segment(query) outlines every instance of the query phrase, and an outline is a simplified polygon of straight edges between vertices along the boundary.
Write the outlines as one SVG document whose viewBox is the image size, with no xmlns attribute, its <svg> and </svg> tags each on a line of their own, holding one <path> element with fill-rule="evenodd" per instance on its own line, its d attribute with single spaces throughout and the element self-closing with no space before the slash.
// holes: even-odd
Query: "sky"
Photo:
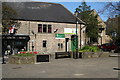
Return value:
<svg viewBox="0 0 120 80">
<path fill-rule="evenodd" d="M 55 3 L 59 3 L 63 5 L 70 11 L 73 13 L 74 13 L 76 8 L 80 5 L 81 5 L 81 2 L 57 2 Z M 86 2 L 88 6 L 91 6 L 91 9 L 94 9 L 98 12 L 103 9 L 104 9 L 104 6 L 108 3 L 106 2 Z M 98 13 L 98 14 L 104 22 L 105 21 L 108 19 L 108 14 L 106 13 L 102 14 Z"/>
<path fill-rule="evenodd" d="M 61 4 L 65 7 L 71 12 L 74 13 L 76 8 L 80 5 L 81 5 L 81 1 L 78 2 L 74 1 L 69 2 L 69 1 L 64 2 L 62 1 L 63 2 L 57 1 L 55 2 L 51 2 L 53 3 L 57 3 Z M 86 0 L 87 5 L 92 7 L 91 8 L 91 9 L 95 9 L 98 13 L 100 10 L 103 10 L 105 5 L 108 4 L 109 1 L 93 2 L 87 2 Z M 110 17 L 108 17 L 108 13 L 101 14 L 99 13 L 98 14 L 104 22 L 105 21 Z M 45 2 L 42 0 L 31 0 L 34 1 L 40 1 Z M 49 2 L 49 1 L 48 0 L 48 2 Z"/>
</svg>

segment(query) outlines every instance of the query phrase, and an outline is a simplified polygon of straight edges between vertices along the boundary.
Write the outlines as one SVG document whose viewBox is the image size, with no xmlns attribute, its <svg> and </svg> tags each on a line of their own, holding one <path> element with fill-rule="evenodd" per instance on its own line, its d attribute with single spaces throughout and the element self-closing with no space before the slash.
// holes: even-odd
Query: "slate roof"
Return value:
<svg viewBox="0 0 120 80">
<path fill-rule="evenodd" d="M 41 2 L 5 2 L 15 10 L 17 11 L 18 16 L 15 18 L 14 19 L 21 20 L 25 20 L 38 21 L 49 22 L 53 22 L 68 23 L 76 23 L 76 17 L 69 11 L 63 6 L 60 4 L 53 3 Z M 84 23 L 82 20 L 78 19 L 79 21 L 79 23 Z"/>
</svg>

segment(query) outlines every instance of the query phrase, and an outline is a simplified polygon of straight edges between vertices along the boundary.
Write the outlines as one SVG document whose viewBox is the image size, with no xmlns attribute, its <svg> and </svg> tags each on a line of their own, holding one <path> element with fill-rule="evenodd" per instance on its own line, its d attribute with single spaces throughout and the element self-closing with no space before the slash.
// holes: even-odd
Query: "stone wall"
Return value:
<svg viewBox="0 0 120 80">
<path fill-rule="evenodd" d="M 35 56 L 29 56 L 25 57 L 21 56 L 9 56 L 8 61 L 8 63 L 13 64 L 33 64 L 37 61 L 36 60 Z"/>
<path fill-rule="evenodd" d="M 84 59 L 89 58 L 94 58 L 105 57 L 109 57 L 109 53 L 101 52 L 84 52 L 82 55 L 83 60 Z"/>
</svg>

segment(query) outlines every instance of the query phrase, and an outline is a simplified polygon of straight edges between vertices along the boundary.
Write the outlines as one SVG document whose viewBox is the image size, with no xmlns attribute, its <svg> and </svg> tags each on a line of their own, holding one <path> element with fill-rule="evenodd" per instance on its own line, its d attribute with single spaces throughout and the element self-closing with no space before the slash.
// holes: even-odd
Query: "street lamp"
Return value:
<svg viewBox="0 0 120 80">
<path fill-rule="evenodd" d="M 36 50 L 36 34 L 33 30 L 31 31 L 34 36 L 35 40 L 35 52 Z M 33 43 L 32 44 L 33 46 Z"/>
<path fill-rule="evenodd" d="M 76 37 L 77 35 L 77 29 L 78 21 L 76 17 L 76 19 Z M 75 15 L 77 17 L 79 13 L 77 9 L 76 8 Z"/>
<path fill-rule="evenodd" d="M 75 56 L 77 57 L 75 57 L 77 60 L 78 56 L 78 38 L 77 34 L 78 22 L 77 17 L 79 13 L 77 9 L 76 9 L 75 13 L 76 19 L 76 38 L 75 36 L 76 40 L 76 52 Z"/>
<path fill-rule="evenodd" d="M 1 39 L 3 40 L 0 42 L 4 42 L 2 44 L 2 51 L 1 50 L 0 52 L 2 52 L 2 60 L 2 64 L 6 64 L 5 60 L 4 56 L 5 58 L 5 53 L 6 41 L 3 39 L 3 35 L 1 36 L 0 37 L 2 37 Z M 5 37 L 4 36 L 4 38 L 5 38 Z"/>
<path fill-rule="evenodd" d="M 4 59 L 5 53 L 4 47 L 2 50 L 2 64 L 6 64 L 5 61 L 5 57 Z"/>
<path fill-rule="evenodd" d="M 34 43 L 33 45 L 34 41 L 35 40 L 31 40 L 32 44 L 32 51 L 34 51 Z"/>
</svg>

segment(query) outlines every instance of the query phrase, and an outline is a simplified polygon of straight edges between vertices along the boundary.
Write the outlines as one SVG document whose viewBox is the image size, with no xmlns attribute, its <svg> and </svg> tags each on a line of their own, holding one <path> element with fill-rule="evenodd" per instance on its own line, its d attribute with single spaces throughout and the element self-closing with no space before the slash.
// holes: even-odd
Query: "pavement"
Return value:
<svg viewBox="0 0 120 80">
<path fill-rule="evenodd" d="M 0 57 L 0 80 L 2 77 L 2 57 Z"/>
<path fill-rule="evenodd" d="M 50 58 L 50 62 L 42 62 L 34 64 L 2 64 L 2 77 L 5 78 L 118 78 L 118 74 L 119 70 L 117 70 L 113 69 L 118 67 L 118 57 L 100 57 L 102 58 L 98 58 L 82 59 L 65 58 L 58 59 Z"/>
<path fill-rule="evenodd" d="M 120 57 L 120 53 L 110 53 L 110 55 L 108 56 L 113 57 Z"/>
</svg>

